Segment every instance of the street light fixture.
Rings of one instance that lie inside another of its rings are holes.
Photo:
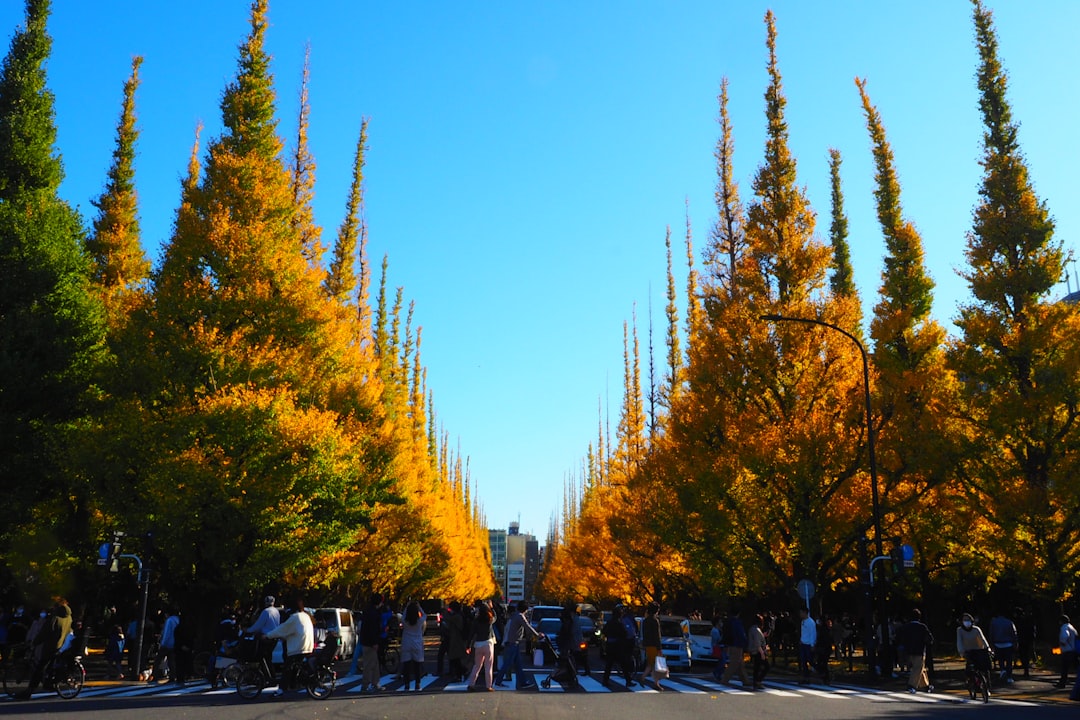
[[[871,409],[871,396],[869,378],[869,364],[868,355],[861,341],[847,330],[828,322],[811,318],[785,316],[778,314],[762,314],[759,319],[770,322],[796,322],[822,326],[838,332],[852,341],[859,350],[862,359],[865,409],[865,419],[868,443],[868,457],[871,479],[873,522],[877,555],[879,559],[883,554],[883,544],[880,515],[877,470],[875,448],[875,437]],[[876,652],[871,652],[871,644],[874,636],[872,619],[867,617],[866,653],[872,674]],[[872,592],[873,584],[873,562],[867,569]]]

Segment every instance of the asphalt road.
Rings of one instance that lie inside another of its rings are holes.
[[[580,689],[568,692],[555,683],[550,690],[466,692],[464,684],[426,676],[422,692],[405,692],[393,676],[384,677],[384,693],[359,693],[359,677],[342,677],[333,696],[320,702],[294,692],[276,699],[269,690],[256,700],[244,701],[231,689],[211,690],[204,681],[186,686],[105,683],[88,686],[78,698],[66,701],[42,692],[29,701],[0,700],[0,715],[12,717],[72,717],[89,720],[141,719],[244,720],[259,718],[346,718],[350,720],[441,719],[512,720],[626,720],[630,718],[660,718],[670,720],[797,718],[801,720],[843,720],[847,718],[956,718],[977,712],[980,719],[1075,718],[1079,709],[1073,702],[1037,702],[1011,697],[994,697],[989,704],[971,703],[957,693],[909,694],[895,688],[869,688],[846,684],[800,686],[787,678],[766,681],[766,690],[754,693],[715,684],[708,675],[675,675],[666,683],[671,689],[661,694],[651,689],[626,690],[620,682],[610,690],[585,677]]]

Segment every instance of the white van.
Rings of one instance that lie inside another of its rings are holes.
[[[319,608],[314,611],[314,621],[317,627],[321,624],[329,631],[337,632],[341,639],[341,647],[339,651],[339,659],[347,659],[352,657],[357,641],[357,633],[356,624],[351,611],[344,608]]]

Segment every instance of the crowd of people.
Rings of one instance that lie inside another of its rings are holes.
[[[491,691],[513,680],[518,691],[533,688],[532,674],[525,672],[523,659],[533,647],[558,648],[559,668],[551,677],[575,682],[578,672],[590,676],[588,641],[579,604],[564,606],[557,638],[545,638],[530,622],[528,604],[482,601],[466,604],[454,601],[444,606],[439,614],[439,641],[434,674],[465,685],[469,691]],[[855,643],[865,639],[856,618],[850,615],[814,617],[804,606],[793,615],[770,613],[744,615],[734,608],[713,618],[710,637],[714,679],[727,685],[737,680],[745,690],[759,690],[773,662],[795,660],[800,682],[830,682],[830,659],[853,663]],[[105,637],[104,657],[110,678],[123,678],[125,657],[130,678],[136,667],[153,668],[137,678],[153,684],[168,681],[182,684],[193,677],[192,661],[198,628],[175,605],[163,607],[146,618],[142,663],[134,659],[138,620],[122,623],[112,607],[96,625]],[[388,646],[398,644],[400,655],[398,675],[408,689],[419,691],[426,672],[424,639],[429,617],[419,602],[408,602],[400,614],[376,593],[358,615],[358,636],[352,671],[361,670],[361,692],[378,692]],[[609,688],[613,671],[630,687],[639,684],[662,691],[669,673],[661,650],[660,605],[648,603],[641,618],[624,605],[616,605],[605,619],[596,614],[603,659],[602,684]],[[281,640],[285,655],[307,655],[326,640],[326,630],[318,627],[299,596],[286,608],[279,607],[275,597],[266,595],[260,608],[223,607],[214,634],[207,679],[216,686],[220,681],[214,657],[237,645],[241,637],[261,638],[266,648]],[[971,614],[963,614],[956,626],[956,651],[972,668],[987,673],[996,684],[1012,684],[1017,669],[1027,678],[1033,665],[1037,623],[1029,613],[1000,611],[982,626]],[[16,646],[31,654],[34,670],[29,693],[41,683],[45,669],[60,655],[86,652],[83,620],[75,618],[66,601],[58,598],[51,607],[32,614],[24,607],[0,611],[0,658],[8,658]],[[907,677],[908,692],[933,692],[935,637],[917,609],[901,619],[874,624],[870,643],[880,677]],[[1067,615],[1060,616],[1057,636],[1048,643],[1060,649],[1059,688],[1066,688],[1077,664],[1077,632]],[[1080,676],[1077,672],[1070,698],[1080,701]]]

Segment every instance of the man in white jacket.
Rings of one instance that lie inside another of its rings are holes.
[[[281,639],[284,644],[284,653],[286,670],[283,676],[283,686],[292,684],[295,675],[289,672],[288,657],[308,655],[314,651],[314,626],[310,615],[306,611],[303,599],[297,598],[294,604],[294,610],[286,621],[264,635],[269,640]],[[275,695],[282,695],[288,688],[280,686]]]

